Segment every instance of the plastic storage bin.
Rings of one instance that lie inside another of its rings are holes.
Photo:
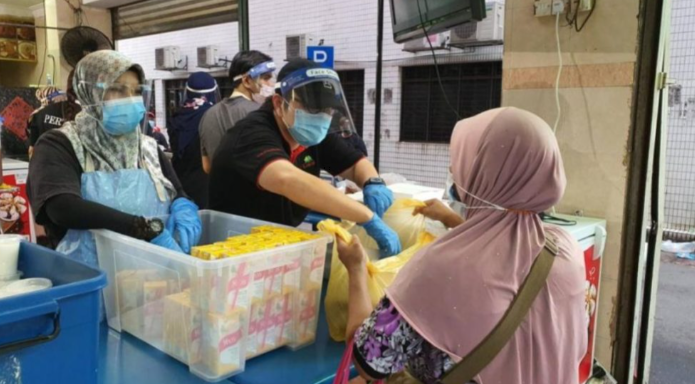
[[[0,299],[0,382],[32,384],[48,383],[65,384],[92,384],[97,382],[100,297],[101,290],[106,284],[106,278],[103,272],[67,258],[57,252],[26,242],[21,242],[18,268],[23,272],[23,278],[41,277],[51,279],[54,285],[51,289]]]
[[[107,274],[110,283],[104,292],[107,320],[112,329],[128,332],[189,366],[191,372],[207,381],[217,382],[243,371],[247,359],[284,346],[296,349],[315,341],[327,248],[331,238],[322,234],[316,239],[241,256],[213,261],[202,260],[109,231],[95,231],[100,266]],[[203,228],[200,244],[211,244],[236,235],[249,234],[254,227],[280,225],[212,211],[200,211]]]

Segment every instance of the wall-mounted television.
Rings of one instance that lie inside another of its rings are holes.
[[[484,20],[486,13],[485,0],[390,0],[393,29],[394,41],[400,43],[417,38],[424,37],[423,24],[428,35],[444,31],[456,26],[467,22]]]

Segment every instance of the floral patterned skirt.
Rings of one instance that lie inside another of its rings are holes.
[[[354,352],[355,361],[366,374],[375,379],[384,379],[407,369],[412,376],[424,384],[436,384],[447,370],[452,368],[455,364],[448,354],[434,347],[417,333],[400,315],[389,299],[385,297],[357,331],[354,340],[355,345]]]

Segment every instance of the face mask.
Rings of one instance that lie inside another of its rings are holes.
[[[154,122],[154,121],[150,120],[149,122],[148,120],[149,125],[153,130],[155,125]]]
[[[453,180],[453,176],[450,171],[447,177],[446,186],[446,190],[448,195],[449,207],[453,210],[463,218],[465,218],[467,209],[466,204],[462,203],[457,191],[456,186]]]
[[[252,100],[259,104],[263,104],[265,102],[266,98],[266,97],[261,94],[252,94]]]
[[[262,85],[261,88],[260,95],[264,97],[265,98],[272,96],[275,92],[275,88],[271,86],[267,85]]]
[[[252,97],[254,101],[260,104],[263,104],[267,98],[272,96],[275,92],[275,88],[274,87],[263,84],[257,83],[260,90],[261,91],[257,94],[253,93]]]
[[[296,109],[294,124],[289,130],[292,137],[301,145],[305,147],[309,147],[317,145],[323,141],[327,134],[332,120],[332,116],[325,113],[311,114],[300,109]]]
[[[134,132],[143,118],[146,111],[142,97],[135,96],[127,98],[105,101],[103,105],[103,128],[109,135],[118,136]]]

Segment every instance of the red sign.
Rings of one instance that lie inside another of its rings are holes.
[[[31,216],[28,201],[25,182],[19,183],[15,175],[4,175],[3,182],[7,185],[14,188],[6,190],[0,190],[0,222],[2,233],[9,234],[18,234],[26,236],[28,240],[32,239],[33,226],[31,220]]]
[[[23,141],[27,139],[26,131],[28,120],[34,110],[34,108],[20,97],[16,96],[0,114],[4,119],[3,128],[8,130]]]
[[[595,251],[595,247],[591,246],[584,252],[586,272],[586,309],[589,320],[588,332],[588,345],[587,352],[580,364],[579,371],[579,383],[585,383],[591,376],[593,367],[596,324],[598,309],[598,292],[600,280],[601,262],[601,257],[594,258]]]

